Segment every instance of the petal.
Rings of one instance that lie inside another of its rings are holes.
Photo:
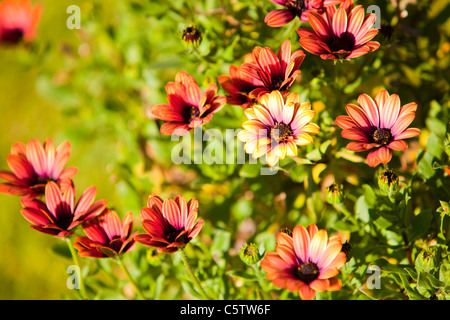
[[[39,176],[44,177],[47,170],[46,163],[46,157],[45,152],[42,145],[38,140],[34,139],[33,139],[31,140],[30,140],[27,146],[26,153],[27,151],[27,158],[33,167],[35,171]]]
[[[366,132],[359,128],[355,128],[353,129],[345,129],[341,132],[341,136],[344,138],[357,141],[369,143],[371,141],[370,140]]]
[[[402,151],[407,149],[408,145],[405,141],[401,140],[396,140],[391,142],[386,146],[389,148],[395,150]]]
[[[389,129],[393,126],[398,117],[400,110],[400,100],[398,95],[397,94],[393,94],[389,96],[389,97],[384,104],[385,105],[379,106],[380,114],[380,128],[384,128]]]
[[[370,132],[372,129],[371,122],[366,114],[363,109],[358,106],[350,104],[346,104],[346,110],[348,114],[353,120],[356,125],[366,132]]]
[[[93,203],[94,202],[97,191],[96,187],[94,186],[90,186],[92,187],[87,188],[80,197],[76,205],[74,213],[74,216],[78,217],[79,216],[87,211]]]
[[[394,137],[398,135],[398,134],[402,132],[411,124],[415,117],[415,111],[417,108],[417,104],[415,103],[409,103],[401,108],[399,115],[396,121],[392,127],[391,129],[391,133]]]
[[[329,38],[329,32],[331,31],[330,27],[327,22],[319,13],[314,11],[309,11],[307,17],[308,15],[308,20],[311,25],[311,26],[322,41],[326,42]]]
[[[70,142],[67,141],[61,144],[60,144],[56,150],[54,162],[53,167],[50,169],[52,170],[51,175],[55,180],[59,179],[62,172],[68,161],[71,151],[71,146]]]
[[[267,25],[271,27],[280,27],[292,21],[295,17],[289,10],[281,9],[277,9],[270,12],[266,15],[265,20],[264,20]]]
[[[302,263],[304,263],[308,261],[310,256],[309,249],[310,251],[310,238],[308,232],[304,226],[300,225],[294,228],[293,233],[293,241],[295,253]]]
[[[409,128],[407,129],[401,133],[395,136],[396,141],[397,140],[400,140],[409,138],[414,137],[420,134],[421,132],[419,129],[415,128]]]
[[[61,192],[59,188],[55,182],[51,181],[49,182],[48,182],[45,188],[45,198],[47,206],[50,212],[51,213],[56,217],[57,217],[57,213],[60,209],[59,207],[62,202],[62,197]]]
[[[186,229],[190,229],[192,226],[193,225],[188,226],[187,224],[188,210],[186,199],[181,195],[178,195],[175,199],[175,201],[177,204],[179,208],[180,212],[179,222],[180,226]]]
[[[163,206],[163,215],[167,220],[175,229],[180,230],[185,226],[181,224],[181,219],[180,215],[181,215],[180,209],[177,204],[173,199],[168,198],[164,201]]]
[[[324,230],[319,230],[311,240],[309,260],[315,263],[319,263],[320,260],[322,256],[322,254],[325,250],[327,245],[328,240],[328,236],[326,231]]]
[[[364,9],[362,6],[357,6],[352,10],[348,16],[348,24],[347,31],[351,34],[356,34],[359,30],[363,22],[365,14]]]
[[[283,113],[284,103],[283,98],[280,92],[276,90],[272,91],[269,95],[269,109],[273,117],[278,123],[282,122],[283,118]]]
[[[379,127],[379,112],[377,106],[371,97],[370,97],[366,94],[361,94],[358,98],[357,102],[364,112],[373,127]]]
[[[258,120],[259,120],[264,124],[268,126],[273,126],[274,124],[274,122],[272,116],[268,110],[265,107],[261,106],[254,106],[253,109],[253,111]]]
[[[333,17],[332,24],[333,33],[338,37],[340,37],[343,32],[344,34],[347,30],[347,14],[344,8],[345,7],[340,6],[338,10],[336,12]]]

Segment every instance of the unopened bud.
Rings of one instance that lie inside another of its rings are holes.
[[[443,251],[441,247],[436,246],[432,246],[421,251],[418,255],[415,261],[415,265],[417,269],[417,270],[427,272],[433,271],[434,269],[439,267],[441,262],[441,256]]]
[[[389,169],[388,169],[380,173],[378,180],[378,184],[381,190],[389,194],[391,194],[395,193],[398,189],[399,180],[397,175],[393,170]]]
[[[343,189],[342,185],[339,185],[335,183],[334,183],[327,187],[325,196],[326,200],[329,204],[341,204],[344,199],[344,195],[342,189]]]
[[[257,247],[256,244],[252,243],[253,244],[245,244],[241,249],[239,253],[239,256],[242,261],[249,266],[255,264],[260,261],[262,257],[261,256]]]
[[[189,26],[183,30],[182,36],[182,40],[184,41],[187,46],[196,47],[201,44],[202,38],[202,34],[200,30],[195,26]]]

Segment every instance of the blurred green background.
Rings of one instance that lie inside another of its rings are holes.
[[[212,171],[208,165],[183,171],[171,164],[167,138],[159,135],[159,123],[148,118],[148,106],[165,102],[164,84],[174,79],[176,72],[184,70],[195,76],[201,87],[216,81],[219,74],[227,74],[230,63],[238,66],[255,45],[269,46],[277,52],[282,39],[291,38],[293,50],[300,49],[294,23],[281,28],[268,28],[263,21],[266,13],[279,7],[268,1],[246,0],[163,1],[72,1],[38,0],[44,7],[36,42],[16,47],[0,47],[0,117],[3,121],[0,139],[0,169],[8,170],[6,159],[12,144],[36,138],[43,141],[49,136],[57,145],[69,139],[73,148],[68,165],[78,167],[79,171],[74,179],[78,194],[91,185],[97,186],[97,199],[104,199],[122,215],[131,210],[137,219],[149,193],[154,192],[164,197],[182,193],[188,198],[195,196],[201,200],[204,216],[212,219],[205,228],[204,237],[208,240],[211,225],[225,223],[236,241],[234,232],[256,211],[261,229],[273,231],[280,222],[286,222],[301,211],[309,210],[319,198],[305,200],[312,188],[296,182],[312,176],[311,172],[301,169],[294,183],[283,175],[267,178],[264,183],[256,179],[248,186],[241,171],[237,180],[229,178],[238,170],[233,166],[219,166]],[[401,1],[401,7],[395,8],[396,1],[356,1],[365,6],[376,4],[381,7],[382,22],[396,27],[392,37],[379,34],[375,40],[382,42],[380,50],[354,61],[338,65],[344,83],[333,83],[333,63],[308,54],[302,66],[302,85],[292,87],[309,99],[322,113],[319,120],[328,128],[331,119],[343,113],[343,106],[363,92],[373,95],[383,86],[391,93],[399,93],[402,105],[415,100],[419,105],[414,125],[424,132],[406,162],[415,160],[418,150],[424,148],[431,131],[438,130],[435,137],[444,135],[446,123],[436,124],[443,113],[448,116],[450,5],[447,0],[436,0],[427,2]],[[20,213],[19,197],[0,194],[0,299],[59,299],[72,294],[66,285],[66,268],[73,262],[51,250],[60,240],[32,230]],[[243,118],[239,107],[228,106],[211,123],[209,127],[239,128]],[[182,30],[192,23],[199,25],[203,31],[203,40],[197,51],[185,47],[180,37]],[[67,7],[74,4],[79,5],[81,12],[81,30],[70,30],[66,27]],[[365,176],[358,173],[368,171],[366,166],[359,164],[349,168],[352,180],[371,181],[373,172]],[[425,161],[420,174],[433,176],[433,171]],[[446,160],[439,145],[439,151],[432,154],[442,163]],[[409,11],[401,26],[396,25],[404,10]],[[302,216],[302,222],[312,221],[313,214]],[[289,200],[286,210],[282,190]],[[348,176],[347,165],[340,175]],[[433,121],[425,121],[431,113]],[[280,198],[281,207],[275,206]]]

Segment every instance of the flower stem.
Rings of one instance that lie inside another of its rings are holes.
[[[79,270],[81,270],[78,257],[78,256],[74,249],[72,241],[69,236],[65,238],[65,239],[72,256],[73,261],[76,266],[77,266]],[[78,281],[81,298],[85,300],[88,299],[88,298],[84,284],[81,274],[81,271],[80,272],[79,277],[77,277],[77,281]]]
[[[188,261],[187,256],[185,252],[183,247],[180,247],[178,250],[185,266],[192,280],[200,292],[204,299],[209,300],[209,299],[198,280],[195,275]]]
[[[126,277],[129,282],[133,287],[137,295],[140,300],[147,300],[142,292],[136,283],[132,278],[121,257],[119,256],[117,259],[119,265],[126,276]]]

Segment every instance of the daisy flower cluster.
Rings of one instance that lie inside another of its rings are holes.
[[[243,56],[241,64],[228,66],[228,73],[217,76],[217,82],[202,88],[195,76],[179,69],[173,80],[165,84],[166,99],[151,106],[151,115],[159,125],[161,135],[185,136],[198,126],[211,125],[213,117],[221,117],[221,111],[228,105],[236,106],[242,116],[241,129],[236,138],[243,143],[243,150],[254,159],[263,159],[269,167],[282,167],[284,160],[297,159],[306,146],[319,142],[319,111],[313,109],[310,102],[292,89],[301,84],[302,66],[314,55],[323,64],[328,60],[344,63],[367,54],[375,54],[380,45],[374,38],[380,31],[374,27],[376,15],[366,14],[363,5],[355,5],[353,0],[269,0],[277,7],[265,15],[264,22],[268,27],[281,28],[288,24],[301,23],[297,31],[299,49],[295,49],[290,39],[282,39],[276,49],[263,46],[255,46]],[[74,181],[79,168],[67,166],[72,149],[69,141],[57,145],[49,137],[42,143],[35,139],[15,143],[6,159],[9,170],[0,171],[0,192],[20,197],[21,213],[34,230],[67,241],[76,264],[78,258],[111,259],[119,263],[139,298],[146,299],[145,295],[130,275],[121,258],[139,244],[167,254],[179,252],[191,278],[203,298],[209,298],[189,265],[184,248],[202,232],[205,221],[199,218],[199,201],[195,198],[187,200],[182,194],[164,199],[155,193],[149,191],[146,205],[140,209],[140,221],[143,231],[134,231],[135,222],[131,210],[122,217],[104,199],[96,200],[97,188],[92,186],[82,191],[78,197]],[[275,249],[260,257],[257,248],[248,245],[241,253],[241,259],[250,265],[258,262],[266,278],[275,287],[287,290],[306,300],[314,299],[318,293],[341,290],[343,284],[338,274],[348,259],[342,237],[312,223],[307,226],[298,224],[291,230],[286,229],[276,235]],[[333,124],[343,139],[349,140],[346,144],[347,151],[365,154],[363,162],[373,169],[382,164],[386,171],[395,151],[405,151],[409,147],[405,140],[420,135],[420,129],[410,127],[415,118],[418,103],[412,102],[402,105],[399,95],[382,89],[373,97],[365,93],[344,104]],[[43,9],[40,5],[32,6],[29,0],[5,0],[0,3],[0,44],[10,46],[33,42]],[[183,32],[182,39],[194,50],[202,41],[201,31],[193,24]],[[329,201],[340,202],[340,187],[334,184],[330,191]],[[88,298],[88,292],[81,291],[82,298]]]

